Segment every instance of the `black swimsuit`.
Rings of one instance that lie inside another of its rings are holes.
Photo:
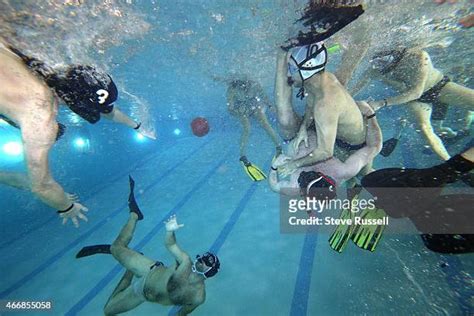
[[[432,120],[444,120],[446,116],[448,108],[448,104],[441,102],[439,98],[441,90],[443,89],[445,85],[451,81],[449,77],[445,76],[439,82],[430,89],[423,93],[421,97],[415,101],[432,104],[433,109],[431,117]]]

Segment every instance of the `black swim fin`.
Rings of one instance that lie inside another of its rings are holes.
[[[111,245],[109,244],[103,244],[99,245],[96,245],[83,247],[76,255],[76,258],[80,258],[89,256],[97,254],[111,254],[110,249]]]
[[[136,201],[134,194],[134,189],[135,183],[132,177],[130,176],[129,175],[130,192],[128,202],[128,204],[130,212],[136,213],[138,216],[138,220],[142,220],[144,218],[143,214],[139,208]]]
[[[398,143],[399,139],[395,138],[391,138],[383,143],[383,145],[382,149],[380,153],[382,156],[387,157],[392,154]]]

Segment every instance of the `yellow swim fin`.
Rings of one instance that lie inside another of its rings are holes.
[[[344,250],[348,242],[351,238],[354,228],[354,226],[349,224],[339,224],[329,239],[329,244],[332,249],[340,253]],[[354,218],[352,211],[347,209],[343,209],[341,213],[340,219],[347,221]]]
[[[353,241],[359,248],[373,252],[376,248],[381,238],[385,228],[385,225],[357,225],[355,228],[351,237]],[[368,219],[375,220],[379,220],[384,218],[387,216],[384,210],[375,208],[371,210],[367,209],[362,212],[360,216],[363,220]]]
[[[240,160],[243,164],[244,169],[248,176],[254,181],[261,181],[266,179],[266,175],[256,166],[249,162],[245,156],[241,156]]]

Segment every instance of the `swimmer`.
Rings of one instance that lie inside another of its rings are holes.
[[[11,50],[22,59],[26,66],[31,70],[51,88],[62,103],[67,105],[72,111],[90,123],[95,124],[103,117],[117,123],[122,124],[135,130],[142,135],[151,139],[156,139],[154,133],[146,129],[141,122],[136,122],[131,118],[119,110],[114,104],[118,97],[118,89],[109,74],[100,71],[93,67],[88,65],[71,65],[64,69],[53,69],[47,66],[43,62],[31,57],[25,55],[15,48],[10,47]]]
[[[433,167],[422,169],[395,168],[381,169],[363,177],[361,183],[364,188],[377,198],[377,207],[383,208],[388,215],[396,218],[407,217],[412,221],[421,233],[421,237],[427,248],[435,252],[448,253],[474,253],[474,225],[472,219],[472,207],[474,203],[474,196],[470,188],[467,194],[441,194],[443,189],[447,184],[462,180],[463,176],[468,175],[474,168],[474,147],[470,147],[461,154],[453,157],[441,164]]]
[[[29,70],[18,56],[14,53],[0,40],[0,98],[0,116],[6,117],[13,124],[21,130],[27,174],[4,172],[0,172],[0,183],[21,189],[30,190],[43,202],[57,211],[64,224],[70,219],[75,226],[79,226],[79,220],[88,221],[84,214],[88,209],[79,203],[75,195],[66,193],[60,184],[55,181],[51,174],[49,167],[48,155],[51,148],[55,142],[60,128],[56,120],[58,105],[50,89]]]
[[[216,255],[209,252],[197,257],[193,262],[188,254],[183,251],[176,243],[175,231],[184,226],[178,223],[175,215],[171,216],[165,223],[166,230],[165,243],[166,248],[175,257],[175,263],[167,267],[163,262],[153,260],[140,253],[128,248],[136,227],[137,221],[144,218],[136,203],[133,192],[134,182],[130,176],[130,193],[129,200],[130,214],[129,219],[112,245],[100,245],[84,247],[75,257],[79,258],[100,253],[111,253],[116,260],[127,270],[105,305],[104,310],[105,315],[114,315],[129,311],[146,301],[163,305],[171,305],[182,306],[177,315],[188,315],[205,301],[205,280],[216,275],[220,267],[220,262]]]
[[[468,135],[474,111],[474,90],[455,83],[433,66],[429,54],[421,49],[400,48],[375,54],[372,59],[371,64],[354,87],[353,95],[355,95],[371,80],[381,79],[383,82],[401,92],[401,94],[378,101],[368,102],[376,111],[382,107],[400,104],[407,104],[420,126],[422,132],[435,153],[443,160],[448,160],[450,156],[438,134],[444,134],[450,137],[454,137],[458,134],[450,128],[442,126],[449,105],[459,106],[467,110],[467,114],[463,130],[459,132],[463,135]]]
[[[322,200],[326,198],[333,199],[336,195],[336,188],[340,186],[345,182],[354,177],[368,164],[372,161],[382,148],[382,133],[375,117],[375,113],[366,102],[358,102],[357,104],[362,115],[366,118],[367,126],[367,134],[365,140],[364,146],[353,153],[343,162],[333,156],[321,162],[305,167],[298,168],[290,177],[289,181],[284,181],[279,179],[277,171],[280,165],[288,161],[297,160],[301,156],[311,152],[318,144],[317,137],[312,130],[309,134],[309,146],[305,147],[301,143],[298,150],[293,149],[295,140],[290,143],[288,157],[282,154],[275,158],[272,164],[269,180],[270,187],[274,191],[289,196],[312,196]]]
[[[334,156],[335,145],[341,149],[346,157],[351,153],[365,147],[366,125],[356,102],[333,74],[325,70],[327,59],[326,49],[322,41],[314,44],[294,48],[287,53],[280,49],[277,58],[277,70],[275,88],[276,109],[281,133],[284,139],[292,142],[295,149],[299,148],[300,143],[304,142],[308,148],[308,129],[313,125],[317,136],[317,147],[313,148],[313,151],[298,159],[291,160],[277,168],[282,177],[296,173],[294,172],[303,167],[307,167],[330,158]],[[308,97],[303,121],[295,112],[292,105],[292,86],[301,87],[297,95],[301,98]],[[371,168],[371,163],[368,163],[362,173],[367,173]]]
[[[251,127],[250,122],[250,118],[255,117],[260,124],[272,140],[276,148],[277,152],[281,152],[281,148],[278,137],[268,121],[266,114],[266,109],[272,106],[262,87],[257,82],[242,78],[241,79],[229,80],[227,83],[228,87],[227,92],[227,100],[228,110],[231,114],[239,119],[243,129],[240,144],[240,160],[243,164],[244,169],[249,177],[254,181],[260,181],[266,179],[265,174],[256,166],[249,162],[246,156],[246,151]]]

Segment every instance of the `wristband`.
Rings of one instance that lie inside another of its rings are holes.
[[[366,119],[370,119],[375,117],[376,115],[375,111],[373,114],[366,116]]]
[[[65,210],[57,210],[57,213],[60,214],[65,213],[69,211],[74,207],[74,203],[72,203],[70,207],[69,207]]]
[[[137,130],[141,127],[142,123],[140,122],[141,123],[137,123],[137,126],[133,129],[136,130]]]
[[[271,166],[271,170],[276,171],[279,169],[272,167],[274,166]]]

